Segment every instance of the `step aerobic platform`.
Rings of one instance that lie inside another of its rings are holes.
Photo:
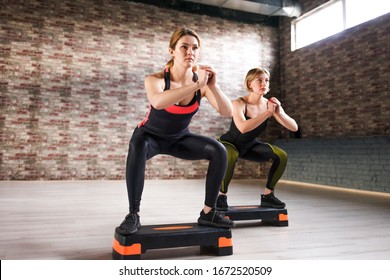
[[[288,216],[287,209],[280,209],[264,207],[260,207],[259,205],[249,205],[247,206],[229,206],[228,211],[224,211],[225,215],[229,217],[232,221],[247,220],[255,220],[259,219],[263,222],[277,226],[288,226]]]
[[[198,225],[197,223],[185,223],[183,224],[149,225],[141,227],[135,234],[129,235],[124,235],[120,234],[115,230],[112,255],[113,259],[122,260],[134,260],[141,259],[142,254],[151,249],[158,249],[180,247],[197,246],[201,246],[201,252],[210,252],[219,256],[233,255],[233,251],[231,230],[228,228],[221,228]]]

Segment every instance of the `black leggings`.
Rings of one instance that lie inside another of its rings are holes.
[[[261,162],[272,161],[272,164],[268,173],[268,176],[266,186],[267,189],[274,190],[276,184],[279,180],[283,174],[286,167],[288,157],[286,152],[278,147],[273,145],[255,140],[251,143],[245,146],[238,146],[226,141],[219,140],[223,143],[227,150],[228,156],[228,165],[227,169],[226,174],[222,183],[220,191],[226,194],[228,190],[228,187],[233,176],[236,163],[239,157],[240,158],[251,161],[257,162]]]
[[[227,153],[225,147],[219,142],[211,138],[193,134],[188,131],[183,135],[178,138],[171,137],[168,139],[157,136],[147,132],[143,126],[136,128],[130,141],[126,167],[126,181],[130,212],[139,212],[141,198],[144,186],[146,161],[158,154],[167,154],[181,159],[192,160],[201,160],[205,159],[209,160],[209,164],[206,178],[205,189],[205,205],[214,208],[221,183],[224,177],[227,165]]]

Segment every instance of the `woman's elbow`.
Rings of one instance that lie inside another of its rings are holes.
[[[156,109],[159,110],[164,109],[166,108],[165,104],[157,99],[150,99],[149,101],[151,106]]]
[[[219,112],[222,116],[227,117],[232,117],[233,113],[233,108],[231,104],[229,104],[229,105],[223,108],[224,109],[219,111],[221,112]]]
[[[220,115],[222,115],[224,117],[232,117],[232,110],[226,110],[221,112],[220,111]]]
[[[154,103],[151,103],[151,106],[157,110],[161,110],[166,108],[165,107],[160,105],[161,104],[156,103],[152,104]]]
[[[298,126],[296,123],[294,123],[290,130],[293,132],[297,132],[299,127]]]

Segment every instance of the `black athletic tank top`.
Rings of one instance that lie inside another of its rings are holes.
[[[235,124],[233,118],[232,119],[229,131],[228,131],[220,137],[220,140],[229,142],[233,144],[240,145],[252,142],[254,140],[265,130],[268,124],[268,119],[252,130],[245,133],[241,133]],[[245,117],[247,120],[251,118],[246,115],[247,111],[246,106],[245,104]]]
[[[200,106],[201,94],[200,90],[197,90],[195,93],[193,98],[188,105],[180,106],[182,105],[172,105],[164,109],[157,110],[151,105],[150,105],[148,114],[142,122],[137,127],[143,126],[150,132],[159,136],[168,136],[166,137],[179,136],[188,131],[188,127],[193,117],[197,112]],[[165,86],[164,91],[170,89],[170,72],[168,67],[164,72],[164,76]],[[199,79],[196,73],[192,73],[194,74],[193,79],[195,83]]]

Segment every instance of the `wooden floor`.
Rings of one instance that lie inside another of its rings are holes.
[[[172,249],[149,250],[143,255],[141,259],[185,259],[190,260],[205,259],[232,260],[236,259],[263,260],[390,260],[390,195],[363,192],[350,191],[282,181],[278,185],[277,196],[287,204],[289,227],[276,227],[263,224],[259,221],[240,221],[232,231],[234,255],[226,256],[217,256],[209,254],[201,254],[198,246]],[[128,209],[125,181],[0,181],[0,259],[5,260],[37,259],[42,260],[111,260],[114,229],[123,219]],[[145,188],[141,208],[141,221],[143,225],[189,222],[196,222],[203,204],[204,188],[204,180],[150,180],[145,182]],[[234,180],[230,186],[229,205],[249,205],[259,203],[259,194],[265,182],[257,180]]]

